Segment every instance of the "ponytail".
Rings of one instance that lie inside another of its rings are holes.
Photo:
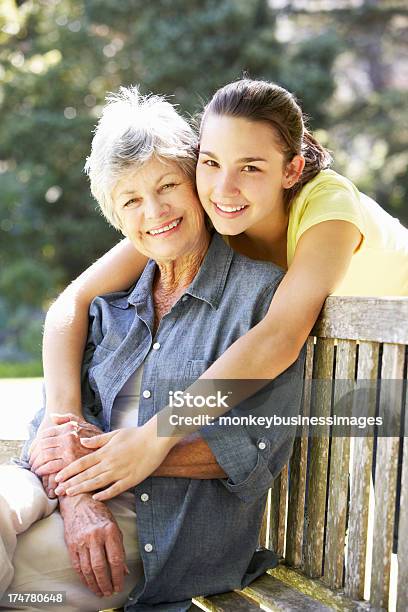
[[[296,183],[290,188],[285,190],[284,195],[284,204],[288,207],[304,186],[311,180],[321,171],[329,168],[332,162],[332,157],[329,151],[321,145],[315,137],[304,127],[301,148],[301,154],[305,159],[305,165],[301,175]]]

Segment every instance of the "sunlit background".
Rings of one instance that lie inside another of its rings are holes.
[[[273,1],[257,0],[128,0],[122,3],[115,0],[0,0],[0,375],[40,374],[41,332],[45,309],[64,285],[121,238],[98,214],[82,169],[89,150],[92,129],[103,105],[106,92],[117,90],[119,86],[140,83],[142,90],[169,94],[185,113],[194,114],[217,87],[248,72],[250,76],[272,79],[296,93],[318,138],[334,152],[334,168],[354,180],[361,190],[378,200],[381,205],[408,225],[408,182],[407,171],[408,9],[405,2],[370,0]]]

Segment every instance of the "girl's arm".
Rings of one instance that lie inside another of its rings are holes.
[[[48,414],[55,412],[62,414],[68,412],[82,416],[80,378],[82,358],[88,331],[88,309],[94,297],[130,287],[140,275],[147,261],[146,257],[140,254],[128,240],[124,239],[91,266],[69,285],[51,306],[46,317],[43,344],[43,360],[46,396],[46,412],[42,427],[47,423],[51,424]]]
[[[201,378],[228,379],[273,379],[286,369],[295,361],[315,322],[327,296],[334,292],[346,273],[352,257],[361,240],[361,233],[355,225],[349,222],[333,220],[314,225],[302,235],[297,245],[293,262],[275,294],[265,319],[236,341],[204,374]],[[88,323],[88,310],[90,303],[95,296],[130,286],[139,277],[147,259],[136,251],[129,241],[123,240],[87,270],[66,289],[52,306],[47,316],[44,335],[44,369],[47,397],[47,412],[72,412],[81,414],[80,385],[80,370]]]
[[[297,358],[320,312],[326,298],[335,291],[347,272],[352,256],[360,244],[361,234],[358,228],[350,222],[333,220],[320,223],[313,226],[302,235],[297,245],[293,261],[272,299],[268,312],[264,319],[231,345],[223,355],[203,374],[201,378],[216,379],[273,379],[289,367]]]

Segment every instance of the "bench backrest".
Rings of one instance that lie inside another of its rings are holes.
[[[347,596],[358,599],[368,598],[375,607],[387,609],[390,586],[391,564],[395,524],[399,530],[398,551],[397,610],[408,610],[408,437],[408,406],[405,412],[407,392],[408,298],[372,298],[332,297],[327,299],[323,311],[308,340],[303,403],[303,415],[309,415],[311,410],[329,416],[337,393],[344,392],[344,381],[400,381],[373,386],[375,391],[365,396],[371,414],[385,415],[390,405],[401,429],[395,437],[309,437],[305,435],[296,438],[293,454],[289,464],[275,481],[269,495],[261,543],[276,550],[290,566],[301,569],[308,577],[319,578],[332,589],[342,588]],[[310,380],[333,381],[329,384],[311,385]]]

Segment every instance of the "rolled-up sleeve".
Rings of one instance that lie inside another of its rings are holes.
[[[295,424],[274,426],[267,426],[266,417],[292,418],[298,416],[300,412],[303,384],[304,348],[297,361],[289,368],[260,391],[224,416],[232,418],[232,423],[217,419],[214,423],[201,428],[200,433],[209,446],[217,462],[227,475],[227,479],[221,479],[222,484],[232,493],[236,495],[244,502],[250,502],[266,493],[273,481],[290,458],[297,429]],[[253,420],[251,424],[244,424],[251,416]]]
[[[273,478],[268,466],[268,456],[270,452],[270,440],[260,438],[258,447],[247,432],[244,426],[219,426],[215,424],[206,426],[199,431],[211,449],[217,462],[227,475],[228,479],[221,479],[222,484],[232,493],[236,494],[242,501],[249,502],[264,494],[272,484]]]

